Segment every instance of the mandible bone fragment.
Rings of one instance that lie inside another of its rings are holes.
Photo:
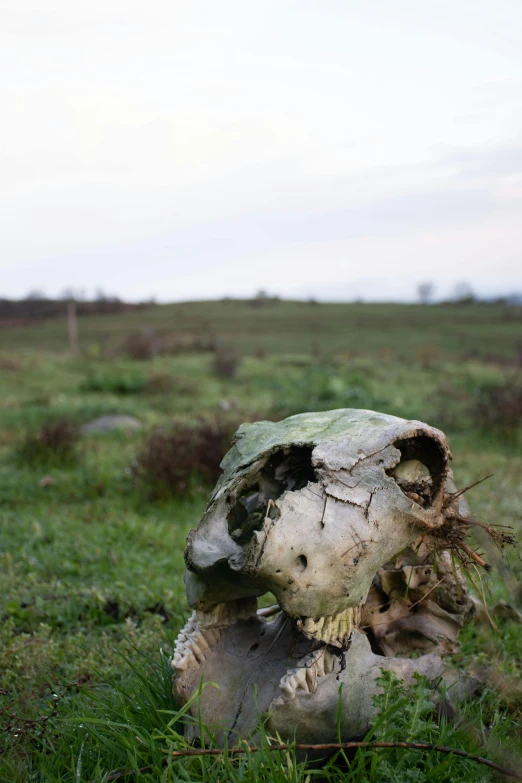
[[[444,433],[427,425],[371,411],[347,409],[293,416],[279,423],[261,422],[240,426],[233,446],[222,462],[223,473],[199,526],[189,534],[185,553],[187,598],[194,612],[177,638],[173,659],[174,690],[182,702],[188,701],[203,682],[210,681],[220,686],[204,688],[191,709],[222,738],[249,735],[263,715],[271,731],[304,742],[335,742],[339,687],[342,682],[342,728],[344,740],[360,739],[370,727],[380,670],[391,670],[407,681],[420,672],[436,683],[446,668],[440,656],[456,649],[458,632],[475,610],[451,559],[432,544],[448,515],[448,498],[454,490],[449,466],[450,454]],[[278,603],[273,613],[257,613],[257,598],[271,592]],[[455,514],[467,513],[461,499]],[[186,729],[189,736],[197,734],[196,724]],[[423,654],[414,659],[408,658],[414,650]]]

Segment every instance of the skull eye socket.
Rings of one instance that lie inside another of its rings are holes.
[[[316,477],[312,465],[312,447],[292,447],[287,449],[276,452],[270,456],[257,477],[257,482],[246,488],[231,508],[227,516],[229,535],[241,546],[248,544],[254,533],[262,528],[266,517],[270,512],[269,505],[270,501],[274,501],[286,491],[297,491],[304,488],[309,482],[316,482]]]
[[[418,436],[395,442],[394,446],[401,452],[401,459],[399,463],[387,472],[397,483],[404,494],[422,507],[430,507],[437,496],[442,485],[446,472],[446,458],[443,450],[436,441],[425,435]]]

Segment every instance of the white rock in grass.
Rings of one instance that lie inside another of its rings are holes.
[[[141,421],[134,417],[127,415],[104,415],[93,420],[83,425],[80,430],[82,435],[86,435],[94,433],[102,433],[120,429],[123,430],[140,430],[143,426]]]

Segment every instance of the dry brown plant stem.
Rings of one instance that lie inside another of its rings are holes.
[[[176,758],[198,756],[214,756],[237,755],[243,753],[253,753],[262,750],[267,750],[272,752],[294,750],[330,751],[335,750],[347,750],[365,748],[400,748],[416,750],[427,750],[455,755],[489,767],[499,773],[508,776],[515,780],[522,780],[522,774],[498,765],[491,761],[480,756],[470,754],[465,751],[444,746],[425,743],[407,742],[359,742],[315,744],[290,744],[268,745],[263,748],[256,746],[249,746],[246,742],[243,746],[225,749],[217,748],[188,749],[179,751],[169,751],[169,757]],[[134,775],[136,772],[143,773],[151,771],[154,766],[148,765],[137,770],[128,770],[112,773],[106,781],[113,781]]]

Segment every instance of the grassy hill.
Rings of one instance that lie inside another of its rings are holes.
[[[264,300],[230,300],[168,304],[118,314],[80,316],[79,321],[80,342],[84,350],[110,351],[125,335],[142,330],[177,337],[206,340],[219,338],[234,345],[244,355],[253,355],[260,352],[275,353],[377,355],[381,352],[390,352],[398,358],[408,360],[427,350],[447,358],[496,357],[504,361],[513,361],[522,347],[522,308],[508,305],[456,304],[426,306],[397,304],[321,304],[268,299]],[[64,352],[68,349],[67,323],[65,317],[44,319],[31,326],[0,328],[0,350],[24,350],[28,349]]]

